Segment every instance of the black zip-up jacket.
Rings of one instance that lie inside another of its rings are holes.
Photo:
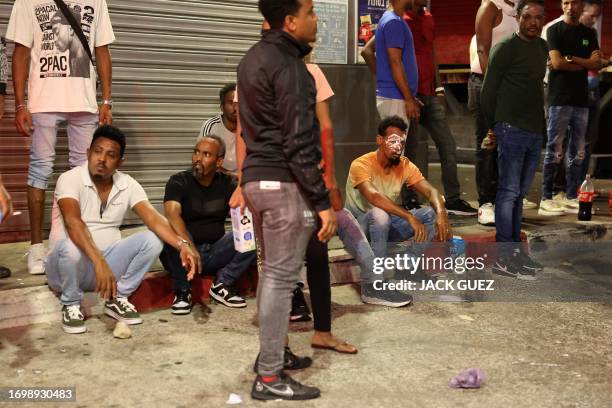
[[[300,43],[284,31],[273,29],[263,33],[262,39],[247,52],[238,67],[238,96],[242,134],[247,147],[247,156],[243,164],[241,182],[264,181],[296,182],[314,208],[318,211],[330,209],[330,203],[319,165],[321,160],[320,137],[319,123],[315,113],[316,91],[314,80],[308,71],[302,58],[310,52],[310,47]]]

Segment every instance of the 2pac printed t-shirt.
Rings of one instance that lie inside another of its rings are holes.
[[[68,21],[53,0],[15,0],[6,34],[7,38],[31,49],[31,59],[28,86],[28,105],[30,112],[97,112],[95,71],[81,42]],[[105,0],[71,0],[65,1],[88,40],[91,52],[95,55],[94,48],[112,43],[115,39]]]

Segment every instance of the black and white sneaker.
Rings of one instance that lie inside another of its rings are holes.
[[[290,322],[303,322],[311,320],[310,314],[310,310],[307,304],[302,290],[304,286],[303,283],[299,282],[296,289],[293,292],[292,305],[290,315]]]
[[[63,328],[64,332],[71,334],[76,334],[83,333],[87,331],[84,321],[84,316],[81,311],[79,305],[64,305],[62,308],[62,318]]]
[[[210,296],[215,300],[229,307],[236,308],[243,308],[247,306],[245,299],[239,296],[235,288],[228,286],[221,282],[212,285],[209,291]]]
[[[465,216],[473,216],[478,214],[478,209],[472,207],[469,203],[462,199],[458,199],[452,201],[445,204],[446,209],[449,214]]]
[[[129,325],[141,324],[143,320],[133,304],[130,303],[127,298],[123,297],[117,297],[105,302],[104,313],[109,316],[115,319],[123,322]]]
[[[182,291],[176,293],[175,297],[171,306],[172,314],[177,315],[182,315],[189,314],[191,311],[193,306],[192,299],[192,295],[190,291]]]
[[[308,367],[312,364],[312,359],[306,356],[302,357],[295,355],[287,345],[284,353],[284,361],[283,368],[287,370],[291,370],[304,369]],[[255,363],[253,367],[253,370],[256,374],[258,370],[259,357],[258,353]]]
[[[492,268],[492,272],[502,276],[515,277],[518,279],[531,281],[536,280],[535,269],[528,269],[524,266],[520,257],[519,257],[515,251],[512,256],[506,257],[500,256]]]
[[[540,263],[536,261],[532,258],[526,253],[522,251],[518,250],[516,250],[516,251],[523,266],[527,269],[536,271],[536,272],[544,270],[544,266]]]
[[[372,284],[363,284],[361,290],[361,299],[363,303],[393,307],[401,307],[409,305],[413,299],[411,295],[399,291],[391,290],[376,290]]]
[[[275,380],[269,382],[265,382],[260,375],[257,376],[253,385],[251,395],[253,399],[262,400],[275,400],[279,399],[288,400],[306,400],[320,397],[320,391],[318,388],[306,386],[294,380],[284,372],[280,372]]]

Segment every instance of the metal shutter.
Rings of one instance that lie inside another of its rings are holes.
[[[141,183],[155,206],[161,205],[165,183],[171,175],[190,166],[190,153],[202,121],[218,113],[218,92],[224,83],[235,81],[237,65],[243,54],[259,39],[261,16],[257,10],[257,0],[216,0],[212,1],[168,0],[107,0],[116,39],[111,48],[113,63],[114,124],[123,130],[128,137],[126,161],[122,169]],[[0,169],[22,215],[0,231],[24,231],[19,238],[26,238],[29,227],[25,192],[27,176],[28,151],[27,140],[16,134],[13,122],[14,103],[10,84],[5,117],[0,122]],[[64,131],[59,134],[55,172],[47,193],[47,208],[51,207],[54,184],[58,175],[67,170],[67,142]],[[13,1],[0,0],[0,32],[5,32]],[[135,217],[130,214],[125,223],[136,222]],[[50,209],[46,213],[47,229],[50,218]],[[3,234],[17,238],[18,234]],[[9,55],[13,48],[9,45]]]

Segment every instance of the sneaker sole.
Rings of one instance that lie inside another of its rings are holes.
[[[304,400],[315,399],[320,397],[320,392],[315,395],[295,395],[289,398],[274,394],[265,394],[252,391],[250,396],[254,399],[267,401],[272,400]]]
[[[485,226],[495,226],[495,222],[493,221],[488,222],[484,222],[480,220],[478,220],[478,223]]]
[[[290,322],[307,322],[312,320],[310,316],[308,315],[301,315],[299,316],[290,316]]]
[[[451,215],[466,216],[474,216],[478,214],[478,212],[477,211],[471,212],[456,210],[451,210],[447,209],[447,213]]]
[[[76,327],[69,326],[65,325],[62,325],[63,331],[69,334],[78,334],[86,332],[87,330],[86,326]]]
[[[579,213],[579,209],[578,208],[566,207],[563,211],[564,214],[577,214]]]
[[[543,209],[540,207],[538,211],[538,215],[547,216],[561,216],[565,214],[565,212],[563,209],[555,210],[549,210]]]
[[[39,270],[38,269],[30,270],[28,270],[29,274],[32,275],[43,275],[45,274],[45,270],[44,268]]]
[[[363,303],[377,305],[392,307],[397,308],[406,306],[412,303],[412,300],[410,300],[402,302],[392,302],[377,298],[362,296],[361,299]]]
[[[246,302],[243,304],[233,304],[226,301],[221,297],[217,295],[213,292],[209,291],[209,296],[210,294],[211,298],[220,303],[228,307],[235,308],[244,308],[247,306]]]
[[[492,273],[502,276],[510,277],[515,278],[519,275],[518,274],[514,274],[506,269],[501,268],[497,266],[497,264],[492,267]]]
[[[109,309],[105,308],[104,313],[108,316],[112,317],[116,320],[121,321],[127,324],[128,325],[135,325],[140,324],[143,322],[142,318],[126,318]]]
[[[191,313],[191,308],[187,309],[172,309],[171,313],[174,315],[183,315]]]
[[[517,277],[517,279],[527,281],[533,281],[537,280],[536,276],[534,275],[518,274]]]

